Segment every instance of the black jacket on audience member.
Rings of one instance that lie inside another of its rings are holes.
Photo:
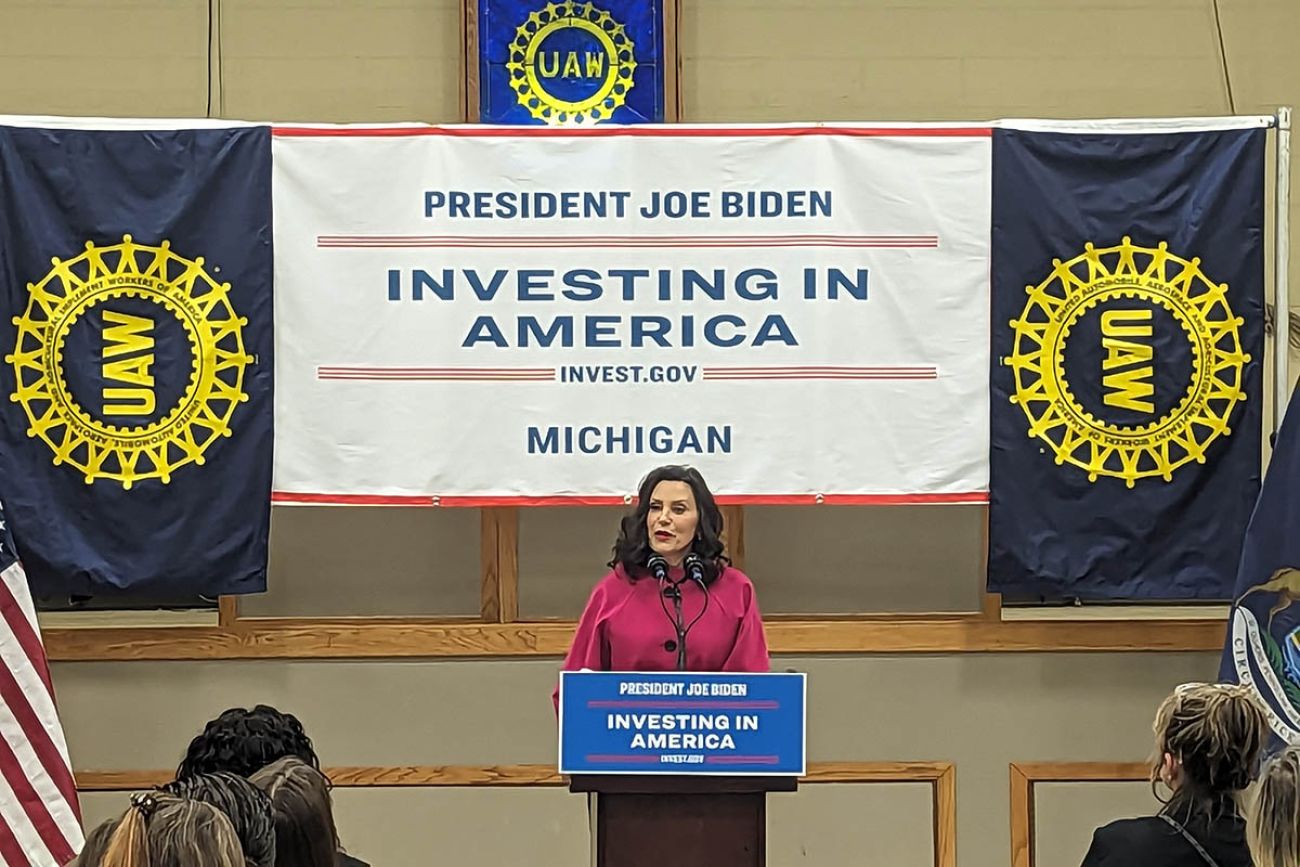
[[[336,863],[338,867],[370,867],[370,865],[343,852],[336,852],[337,858]]]
[[[1162,818],[1156,816],[1115,821],[1096,830],[1090,847],[1081,867],[1210,867],[1208,863],[1190,842]],[[1186,829],[1219,867],[1251,867],[1252,862],[1245,839],[1245,823],[1239,816],[1229,813],[1208,824],[1203,820],[1191,822]]]

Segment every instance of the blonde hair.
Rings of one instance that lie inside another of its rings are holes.
[[[116,818],[110,818],[97,826],[87,835],[81,852],[71,864],[77,867],[100,867],[105,850],[120,820]]]
[[[1300,747],[1289,746],[1270,760],[1263,769],[1256,795],[1248,810],[1247,819],[1247,841],[1256,867],[1300,867]]]
[[[245,859],[233,826],[224,813],[209,804],[156,793],[135,796],[109,841],[101,862],[102,867],[244,867]]]
[[[1181,771],[1173,794],[1163,812],[1179,813],[1184,821],[1200,815],[1211,820],[1226,799],[1235,800],[1251,782],[1268,737],[1268,725],[1263,707],[1248,687],[1229,684],[1193,684],[1179,687],[1160,704],[1154,723],[1155,751],[1151,766],[1152,786],[1161,781],[1161,771],[1166,753],[1178,761]]]

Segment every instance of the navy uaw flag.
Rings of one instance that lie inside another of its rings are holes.
[[[1282,742],[1300,742],[1300,525],[1300,390],[1293,396],[1273,450],[1264,482],[1245,536],[1220,679],[1250,685],[1266,705],[1271,728]]]
[[[1258,490],[1261,458],[1263,315],[1263,193],[1265,130],[1260,126],[1157,133],[1128,127],[1106,132],[995,130],[993,144],[991,441],[988,588],[1013,599],[1225,599],[1230,596],[1245,527]]]
[[[587,126],[605,122],[622,123],[660,122],[664,121],[665,77],[664,34],[663,0],[476,0],[478,13],[479,119],[484,123],[562,126]]]
[[[270,128],[253,126],[155,130],[46,128],[0,125],[0,497],[36,594],[112,595],[115,591],[210,595],[265,590],[272,462],[272,260]]]

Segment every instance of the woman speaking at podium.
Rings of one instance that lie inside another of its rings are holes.
[[[763,626],[752,582],[723,555],[721,513],[701,474],[691,467],[665,466],[653,470],[641,484],[635,509],[623,518],[610,563],[611,571],[593,588],[563,666],[564,670],[634,671],[767,672],[770,666]]]

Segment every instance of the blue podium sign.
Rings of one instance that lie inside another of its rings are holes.
[[[559,737],[559,771],[563,774],[677,774],[802,776],[805,772],[805,715],[806,677],[803,673],[721,674],[666,672],[562,672],[560,678]]]

